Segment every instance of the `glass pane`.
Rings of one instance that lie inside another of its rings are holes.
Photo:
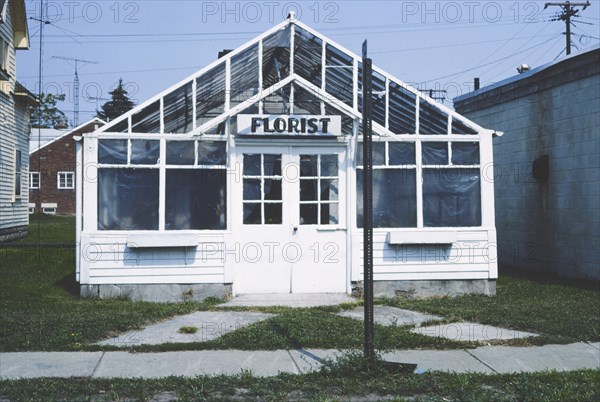
[[[262,224],[261,215],[261,203],[243,203],[243,224]]]
[[[263,88],[268,88],[285,78],[289,75],[290,47],[290,26],[286,25],[284,29],[279,30],[263,40],[263,60],[262,64],[263,74]]]
[[[219,230],[226,229],[226,171],[222,169],[167,169],[166,179],[165,224],[166,230]]]
[[[374,227],[387,228],[416,227],[417,221],[416,182],[416,174],[414,169],[379,169],[373,171],[373,221]],[[363,169],[357,170],[357,200],[362,200],[363,192]],[[357,202],[357,223],[358,227],[363,227],[363,206],[362,202]]]
[[[156,140],[145,140],[131,139],[131,164],[150,164],[154,165],[157,164],[160,156],[160,142]]]
[[[318,224],[317,220],[318,214],[318,204],[300,204],[300,225]]]
[[[264,198],[265,200],[282,201],[282,180],[264,179],[264,190],[265,194]]]
[[[170,165],[193,165],[195,160],[195,151],[194,149],[195,145],[194,141],[168,141],[166,144],[166,163]]]
[[[421,98],[420,102],[419,129],[419,134],[448,134],[448,115],[440,110],[436,107],[425,100]]]
[[[282,203],[264,203],[265,219],[265,224],[282,224]]]
[[[193,113],[192,82],[190,81],[167,95],[166,94],[163,100],[164,114],[164,133],[186,133],[192,131]]]
[[[338,200],[338,179],[322,179],[321,182],[321,200],[324,201],[334,200]]]
[[[142,109],[141,111],[132,115],[132,133],[160,133],[160,105],[159,101],[156,101]]]
[[[373,151],[372,155],[373,159],[373,166],[385,166],[385,142],[373,142]],[[357,166],[363,166],[363,142],[359,142],[357,147],[356,154]]]
[[[353,58],[328,43],[326,49],[326,61],[325,90],[336,99],[343,102],[349,106],[353,105]]]
[[[332,155],[321,155],[321,168],[320,177],[338,177],[338,156],[334,154]]]
[[[301,177],[316,177],[318,174],[317,170],[318,162],[318,155],[300,155],[300,173]]]
[[[109,140],[98,140],[98,162],[104,164],[127,164],[127,151],[128,141],[126,140],[113,139]]]
[[[393,81],[390,81],[389,86],[389,118],[388,122],[390,131],[396,134],[414,134],[416,130],[416,95],[404,88],[399,84]]]
[[[250,176],[261,176],[261,154],[244,154],[243,171],[243,175]]]
[[[337,203],[332,203],[330,204],[321,204],[321,224],[324,225],[330,224],[334,225],[339,223],[338,215],[338,211],[339,207]]]
[[[213,142],[207,141],[198,141],[198,165],[226,165],[226,142],[222,141],[217,141]]]
[[[423,173],[423,209],[424,227],[458,227],[481,226],[480,173],[478,169],[425,169]]]
[[[231,108],[251,98],[258,93],[259,79],[258,44],[256,44],[231,58]]]
[[[300,179],[300,201],[317,201],[317,186],[318,180],[314,179]]]
[[[141,169],[122,168],[118,169],[98,169],[98,230],[158,230],[159,188],[159,169]]]
[[[476,165],[480,163],[479,143],[475,142],[453,142],[452,145],[452,164],[457,165]]]
[[[294,56],[295,72],[319,88],[321,85],[321,69],[322,41],[318,38],[301,28],[297,26],[295,28],[295,42],[294,40],[295,50]]]
[[[468,134],[473,135],[477,134],[477,131],[469,126],[463,122],[454,117],[453,116],[452,123],[452,133],[455,134]]]
[[[448,165],[448,143],[444,142],[422,142],[422,165]]]
[[[408,143],[404,142],[388,142],[389,150],[388,148],[389,156],[389,165],[415,165],[415,143],[413,142]]]
[[[261,200],[261,179],[243,179],[243,198],[245,201],[250,200]]]
[[[197,78],[197,90],[196,94],[197,110],[197,125],[199,126],[205,123],[224,112],[225,96],[225,63],[223,62]],[[223,129],[221,133],[224,133],[224,126]]]
[[[281,176],[281,154],[264,154],[264,176]]]
[[[310,115],[321,115],[321,100],[317,97],[310,91],[306,90],[302,87],[298,85],[294,85],[294,114],[299,115],[307,114]],[[336,110],[337,114],[340,112]]]

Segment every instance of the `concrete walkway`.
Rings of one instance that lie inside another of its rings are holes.
[[[321,359],[334,359],[343,352],[332,350],[303,349],[299,350],[255,351],[219,350],[148,353],[110,352],[28,352],[0,353],[0,379],[49,377],[134,378],[160,378],[170,376],[194,377],[200,375],[238,374],[243,370],[250,370],[255,376],[274,376],[281,372],[296,374],[305,373],[319,368]],[[384,355],[385,360],[417,364],[417,372],[436,371],[494,373],[527,372],[546,370],[566,371],[580,369],[600,369],[600,343],[575,343],[567,345],[548,345],[537,347],[522,347],[490,346],[464,350],[418,350],[396,351]]]

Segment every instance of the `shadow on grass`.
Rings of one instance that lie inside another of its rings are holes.
[[[69,273],[59,280],[53,283],[53,286],[57,287],[65,291],[74,297],[79,297],[80,294],[79,290],[79,286],[75,279],[75,273]]]

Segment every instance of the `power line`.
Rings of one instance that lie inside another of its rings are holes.
[[[572,24],[571,19],[579,16],[579,10],[572,7],[583,6],[582,11],[592,4],[588,1],[584,2],[573,2],[567,1],[565,2],[550,2],[545,4],[544,9],[548,8],[550,6],[558,6],[562,8],[563,12],[552,19],[552,21],[564,21],[566,25],[566,54],[569,55],[571,54],[571,26]]]

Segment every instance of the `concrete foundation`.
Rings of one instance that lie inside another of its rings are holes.
[[[231,295],[232,289],[232,284],[128,284],[118,285],[105,284],[101,285],[80,285],[80,296],[83,298],[95,298],[108,299],[123,298],[135,301],[168,302],[201,301],[207,298],[212,297],[222,299]]]
[[[374,281],[374,297],[397,297],[410,299],[415,298],[421,298],[445,296],[457,296],[467,294],[473,294],[496,295],[496,280],[419,280],[417,281]],[[363,285],[362,281],[354,284],[356,290],[362,295]]]
[[[28,232],[28,226],[19,226],[17,227],[12,227],[8,228],[0,229],[0,244],[5,243],[23,238],[27,236]]]

